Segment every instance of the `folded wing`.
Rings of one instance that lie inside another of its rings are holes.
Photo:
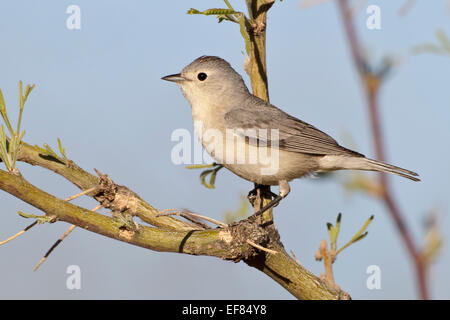
[[[278,143],[280,150],[316,155],[339,155],[358,156],[363,157],[363,155],[340,146],[333,138],[311,125],[291,116],[279,109],[258,98],[253,96],[251,101],[248,101],[246,106],[235,108],[231,111],[225,114],[225,119],[227,124],[227,128],[236,130],[236,133],[246,138],[251,143],[263,143],[266,145],[272,145]],[[278,129],[278,135],[271,131],[271,129]]]

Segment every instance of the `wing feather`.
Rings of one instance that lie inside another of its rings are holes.
[[[364,156],[341,146],[330,136],[311,125],[292,116],[256,97],[252,96],[253,100],[247,101],[246,106],[235,108],[224,115],[228,129],[243,129],[236,132],[251,141],[268,145],[278,142],[280,150],[317,155],[341,155]],[[271,129],[278,129],[278,138],[271,134]],[[265,129],[265,134],[260,133],[260,129]]]

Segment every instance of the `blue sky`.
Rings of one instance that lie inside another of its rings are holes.
[[[0,40],[0,85],[12,118],[17,116],[18,80],[37,84],[25,107],[23,126],[27,143],[56,145],[56,137],[61,139],[69,157],[86,170],[98,169],[108,174],[116,183],[128,186],[157,208],[186,208],[221,220],[225,211],[238,208],[241,194],[247,194],[253,185],[224,170],[219,173],[214,191],[200,185],[197,172],[171,163],[171,133],[180,127],[193,131],[189,104],[175,85],[159,80],[162,76],[177,72],[200,55],[217,55],[227,60],[249,82],[243,70],[244,46],[237,25],[225,22],[218,24],[213,17],[187,15],[186,11],[192,7],[200,10],[224,6],[221,1],[18,1],[0,2]],[[398,11],[405,1],[367,1],[381,7],[382,30],[366,29],[364,7],[357,15],[355,26],[370,59],[377,62],[387,55],[395,57],[399,64],[384,85],[380,98],[381,112],[389,162],[419,172],[423,182],[414,183],[395,176],[390,177],[396,198],[416,241],[423,242],[423,222],[430,209],[437,208],[442,212],[441,228],[445,242],[443,251],[431,268],[429,276],[432,298],[450,298],[449,252],[446,246],[449,228],[450,152],[449,147],[450,93],[449,89],[450,58],[431,54],[413,55],[411,49],[417,44],[436,42],[435,32],[440,28],[450,35],[450,17],[445,1],[418,2],[405,17],[399,17]],[[33,266],[68,227],[64,222],[36,227],[17,239],[0,248],[0,298],[51,298],[74,299],[86,298],[183,299],[292,299],[291,295],[266,276],[246,266],[213,258],[154,252],[109,239],[78,228],[61,244],[37,273],[32,271]],[[305,10],[300,10],[298,1],[277,1],[269,13],[267,28],[267,57],[270,97],[273,104],[330,134],[345,145],[373,157],[374,153],[364,97],[354,69],[336,5],[333,1]],[[302,179],[291,182],[291,194],[275,209],[275,221],[286,249],[293,250],[304,266],[316,274],[323,272],[323,266],[313,259],[320,241],[327,237],[325,224],[343,212],[341,244],[353,235],[370,215],[376,215],[366,239],[343,251],[334,266],[336,282],[356,299],[416,299],[413,268],[389,216],[380,202],[363,194],[348,194],[337,180]],[[37,210],[1,191],[0,196],[2,216],[0,239],[4,239],[31,223],[15,214],[19,210],[39,215]],[[77,189],[60,177],[41,169],[22,164],[18,167],[29,181],[62,198],[77,193]],[[68,265],[79,265],[82,273],[82,290],[68,290],[66,286]],[[68,30],[66,8],[74,3],[81,8],[81,30]],[[381,290],[368,290],[366,268],[377,264],[382,271]],[[89,199],[79,199],[76,203],[91,208],[97,204]],[[230,3],[243,11],[243,0]],[[338,175],[343,179],[351,173]]]

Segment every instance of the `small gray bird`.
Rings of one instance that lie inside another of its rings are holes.
[[[367,158],[359,153],[340,146],[333,138],[313,126],[294,117],[250,93],[241,76],[222,58],[211,56],[202,56],[192,62],[179,73],[163,77],[161,79],[176,82],[191,105],[195,131],[208,153],[220,163],[237,175],[256,184],[279,186],[279,195],[256,214],[261,214],[276,204],[290,192],[288,181],[313,173],[346,169],[390,172],[418,182],[417,173],[388,164]]]

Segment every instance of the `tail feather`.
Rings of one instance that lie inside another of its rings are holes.
[[[398,175],[409,179],[415,181],[420,181],[418,174],[412,171],[378,161],[371,159],[366,158],[362,156],[346,156],[328,155],[323,157],[319,161],[319,165],[320,171],[328,171],[345,169],[356,170],[363,170],[385,172],[393,173]]]
[[[388,164],[378,161],[372,159],[364,158],[366,165],[367,163],[367,168],[363,168],[366,170],[379,171],[393,173],[398,175],[409,179],[415,181],[420,181],[419,177],[418,179],[418,174],[412,171],[408,170],[392,165]]]

